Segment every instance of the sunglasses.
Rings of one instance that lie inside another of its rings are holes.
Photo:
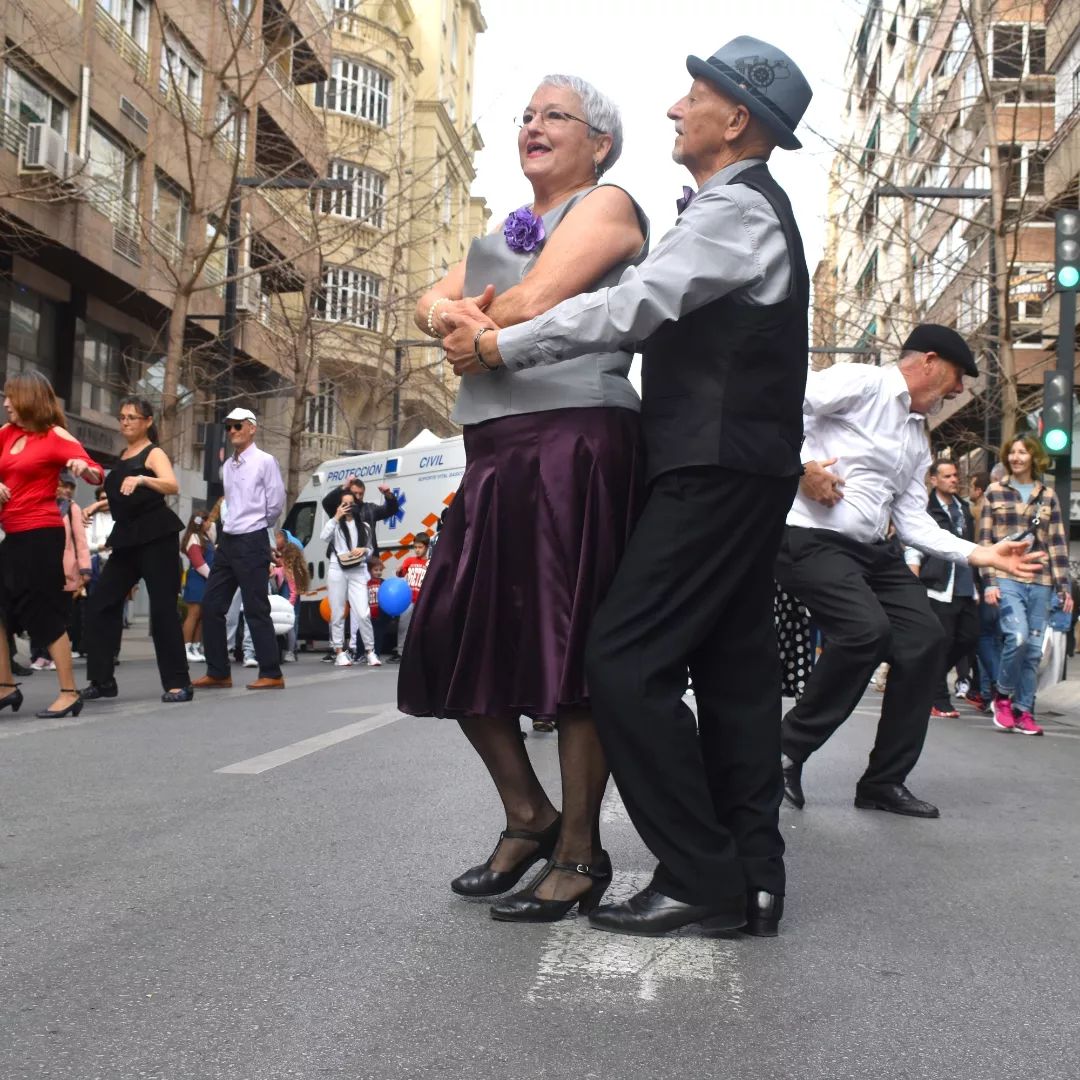
[[[244,421],[238,421],[234,422],[227,422],[225,425],[226,430],[233,431],[239,431],[243,429]]]

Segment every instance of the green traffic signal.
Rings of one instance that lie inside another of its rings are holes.
[[[1048,451],[1054,454],[1059,454],[1067,448],[1069,440],[1067,433],[1063,429],[1055,428],[1045,432],[1044,437],[1044,443]]]
[[[1076,266],[1066,265],[1061,268],[1057,275],[1058,284],[1064,289],[1075,289],[1080,281],[1080,270]]]

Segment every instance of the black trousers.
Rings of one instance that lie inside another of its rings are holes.
[[[162,687],[166,690],[188,686],[190,679],[177,603],[180,590],[180,569],[177,533],[170,533],[140,546],[114,549],[104,566],[100,577],[85,602],[84,636],[86,649],[88,679],[100,685],[114,680],[115,659],[119,652],[123,627],[124,605],[130,591],[140,580],[145,581],[150,604],[150,627]]]
[[[952,707],[947,681],[948,672],[975,650],[980,632],[978,605],[974,597],[959,597],[945,603],[929,597],[931,608],[941,624],[944,633],[945,643],[942,658],[944,665],[932,705],[943,711],[949,711]]]
[[[929,712],[940,672],[944,634],[931,609],[924,587],[906,566],[899,542],[861,543],[829,530],[787,527],[777,560],[776,575],[781,586],[804,603],[825,635],[826,645],[808,680],[804,696],[784,718],[781,734],[783,752],[795,762],[804,762],[847,719],[865,691],[876,666],[884,660],[891,664],[875,742],[862,783],[902,783],[919,758],[928,726]]]
[[[230,670],[225,624],[226,615],[237,587],[241,592],[246,630],[250,633],[261,677],[281,678],[279,647],[271,619],[268,585],[271,556],[269,538],[266,529],[244,534],[221,534],[202,603],[204,652],[207,659],[207,674],[219,678],[228,677]]]
[[[662,893],[688,903],[712,903],[758,888],[784,894],[783,841],[777,824],[783,788],[779,761],[780,675],[773,615],[773,562],[797,479],[752,476],[717,467],[693,467],[665,473],[655,480],[608,594],[594,621],[587,649],[587,675],[593,714],[614,777],[634,825],[659,862],[653,883]],[[698,708],[697,720],[682,698],[690,670]]]

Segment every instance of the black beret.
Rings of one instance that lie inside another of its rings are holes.
[[[902,351],[933,352],[944,359],[961,367],[965,374],[976,377],[980,374],[975,358],[970,348],[964,340],[954,329],[938,324],[920,324],[910,334],[902,346]]]

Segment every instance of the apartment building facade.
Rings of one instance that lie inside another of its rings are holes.
[[[864,350],[835,359],[893,358],[910,327],[921,320],[953,325],[974,345],[983,374],[974,386],[931,421],[937,440],[963,454],[994,441],[1037,405],[1043,371],[1054,362],[1048,312],[1052,306],[1053,216],[1058,206],[1077,205],[1076,170],[1066,177],[1054,160],[1065,152],[1055,140],[1062,116],[1062,77],[1054,71],[1058,56],[1076,45],[1077,5],[1008,0],[914,2],[870,0],[849,56],[844,130],[831,168],[826,254],[815,275],[817,309],[813,331],[816,346]],[[1072,24],[1069,33],[1052,28],[1054,16]]]
[[[407,1],[372,4],[339,0],[19,0],[0,9],[4,38],[0,61],[0,342],[7,373],[32,368],[46,373],[64,400],[73,431],[108,464],[120,448],[114,416],[119,398],[132,391],[169,406],[169,447],[181,476],[181,510],[205,496],[203,445],[224,403],[242,401],[260,413],[260,442],[296,472],[365,431],[365,446],[383,445],[416,426],[446,425],[446,393],[436,372],[398,380],[386,409],[365,429],[341,421],[363,397],[329,399],[364,355],[409,370],[409,334],[386,318],[464,247],[469,230],[483,224],[484,203],[470,198],[472,132],[468,124],[473,40],[484,25],[478,7],[468,2],[416,13]],[[431,154],[460,187],[451,190],[453,222],[432,208],[426,225],[413,213],[398,227],[398,178],[415,176],[417,147],[431,140],[414,117],[447,106],[436,96],[443,20],[453,15],[461,34],[454,105],[463,119]],[[415,44],[426,19],[439,23],[425,60]],[[349,345],[326,349],[327,327]],[[316,189],[326,177],[340,181],[338,191]],[[389,266],[405,262],[406,274],[392,279]],[[358,157],[366,172],[342,164]],[[423,260],[412,250],[423,236]]]

